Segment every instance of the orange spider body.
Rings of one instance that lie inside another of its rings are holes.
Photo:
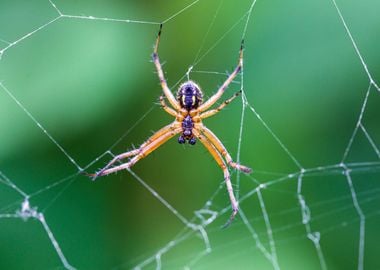
[[[91,175],[93,179],[122,170],[131,168],[134,164],[148,155],[175,135],[180,134],[178,141],[181,144],[188,142],[189,144],[194,145],[197,139],[201,142],[213,157],[219,166],[223,171],[226,185],[232,208],[232,214],[226,226],[230,224],[238,212],[238,203],[235,197],[230,179],[230,174],[227,166],[231,167],[246,173],[250,173],[252,169],[234,162],[225,147],[216,135],[202,123],[202,119],[210,117],[218,113],[242,92],[240,90],[216,108],[207,110],[219,100],[226,89],[236,76],[241,70],[243,61],[243,41],[240,48],[238,65],[219,88],[215,94],[203,102],[203,95],[200,87],[194,81],[187,81],[180,86],[175,98],[167,85],[157,51],[161,33],[161,25],[152,56],[157,72],[163,92],[169,102],[170,106],[165,103],[164,96],[160,96],[160,101],[162,108],[169,114],[176,118],[172,123],[162,128],[156,132],[138,148],[115,156],[105,167],[96,173]],[[115,166],[115,163],[125,158],[129,158],[128,162]]]

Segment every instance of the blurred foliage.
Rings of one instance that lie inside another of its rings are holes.
[[[5,51],[0,60],[0,81],[79,165],[84,167],[122,138],[112,151],[115,155],[143,142],[150,134],[172,120],[157,104],[161,90],[150,57],[159,24],[130,23],[69,18],[60,18]],[[369,83],[368,77],[331,1],[278,1],[258,1],[250,18],[245,38],[244,73],[244,90],[249,102],[304,168],[338,164],[356,125]],[[69,262],[80,269],[130,268],[156,252],[170,241],[185,226],[171,212],[126,171],[90,182],[70,161],[25,112],[0,87],[0,170],[28,195],[73,175],[69,180],[32,198],[30,202],[42,211]],[[159,51],[169,85],[176,91],[177,83],[186,80],[185,73],[196,62],[190,77],[201,85],[206,97],[211,95],[225,79],[224,73],[232,70],[236,64],[246,13],[253,1],[236,1],[200,1],[165,23]],[[223,175],[203,146],[179,146],[174,138],[134,167],[133,171],[184,216],[188,219],[207,201],[223,181]],[[303,193],[312,210],[311,229],[322,233],[321,246],[329,269],[356,269],[358,260],[359,224],[345,176],[323,174],[305,178]],[[317,254],[302,225],[297,196],[297,179],[290,179],[265,189],[262,193],[270,219],[281,269],[320,269]],[[256,170],[251,177],[241,175],[238,193],[242,196],[257,186],[257,182],[264,183],[299,170],[290,157],[247,106],[244,120],[240,161]],[[0,269],[51,269],[62,266],[43,228],[35,221],[0,219]],[[271,265],[258,250],[252,236],[239,217],[227,231],[218,228],[229,217],[226,213],[208,227],[212,251],[192,267],[199,269],[272,269]],[[193,1],[53,1],[66,14],[155,22],[165,21]],[[380,2],[375,0],[337,1],[373,78],[380,78],[379,30],[380,20],[378,13]],[[5,47],[57,17],[57,13],[48,1],[0,0],[0,49]],[[373,212],[378,209],[379,195],[375,192],[379,187],[376,170],[352,176],[359,200],[369,218],[366,224],[365,269],[380,269],[377,248],[379,217]],[[242,104],[240,99],[205,123],[219,136],[233,156],[237,156]],[[191,261],[204,247],[203,241],[196,236],[179,245],[162,258],[164,269],[178,269]],[[380,144],[379,109],[380,99],[379,94],[372,88],[363,121],[376,146]],[[268,248],[265,224],[257,196],[253,196],[242,204],[245,214]],[[351,162],[379,161],[367,138],[361,132],[355,139],[346,161]],[[0,184],[0,213],[17,210],[21,197],[12,189]],[[230,204],[224,186],[211,206],[217,211]],[[91,172],[104,165],[111,158],[108,154],[89,168]],[[239,84],[232,84],[225,96],[230,96],[240,88]],[[332,211],[328,218],[312,219]],[[199,71],[214,71],[221,74],[212,74]]]

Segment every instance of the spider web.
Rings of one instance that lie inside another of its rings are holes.
[[[238,6],[231,1],[208,1],[198,0],[147,6],[114,2],[112,8],[108,2],[94,4],[65,1],[6,1],[0,15],[0,42],[1,144],[0,183],[1,269],[39,268],[94,269],[232,269],[379,269],[377,254],[380,188],[379,184],[380,154],[379,105],[380,101],[378,40],[378,2],[326,1],[317,3],[291,2],[241,1]],[[160,109],[156,101],[160,93],[149,57],[158,27],[162,21],[164,28],[159,51],[171,90],[190,77],[201,84],[207,97],[222,83],[236,64],[240,39],[246,43],[243,71],[228,89],[225,99],[240,88],[243,92],[240,99],[205,123],[221,138],[236,161],[254,168],[251,176],[232,171],[232,179],[240,207],[239,215],[228,229],[219,228],[229,217],[231,209],[220,169],[201,146],[180,148],[174,139],[129,170],[92,182],[82,173],[102,167],[115,155],[143,142],[150,130],[156,130],[171,121]]]

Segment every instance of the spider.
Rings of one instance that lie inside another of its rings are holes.
[[[198,139],[202,143],[212,156],[223,171],[224,177],[232,208],[232,213],[228,221],[225,226],[228,226],[233,220],[238,212],[238,203],[235,197],[232,185],[230,179],[230,174],[227,165],[245,173],[250,173],[252,169],[234,162],[225,147],[216,135],[202,123],[203,119],[210,117],[218,113],[241,93],[241,90],[225,101],[215,109],[207,110],[219,100],[226,89],[240,71],[242,67],[243,57],[243,40],[241,43],[238,64],[234,70],[220,87],[214,95],[204,102],[202,91],[198,84],[193,81],[189,80],[181,84],[175,97],[169,88],[165,79],[163,70],[158,55],[158,49],[162,27],[161,23],[154,48],[152,58],[158,74],[163,93],[172,107],[167,105],[163,95],[160,96],[160,103],[163,109],[169,114],[175,118],[174,122],[165,126],[156,132],[150,137],[138,148],[115,156],[106,166],[96,173],[90,175],[93,179],[119,171],[130,168],[139,161],[151,153],[175,135],[180,134],[178,138],[178,143],[182,144],[187,143],[194,145]],[[120,165],[112,166],[117,162],[126,158],[130,158],[129,161]]]

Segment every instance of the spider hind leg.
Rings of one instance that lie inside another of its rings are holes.
[[[232,213],[229,219],[225,225],[222,227],[224,228],[228,227],[234,219],[236,216],[238,212],[238,202],[235,197],[230,177],[230,174],[226,165],[222,158],[221,154],[214,145],[210,142],[208,138],[199,132],[199,130],[195,129],[194,128],[194,133],[195,135],[205,147],[213,157],[214,159],[222,170],[223,170],[225,183],[227,188],[227,190],[230,200],[232,209]]]
[[[148,155],[172,137],[179,133],[183,129],[180,127],[180,123],[175,121],[171,124],[167,125],[156,132],[150,137],[137,149],[132,150],[125,153],[120,154],[116,156],[104,167],[100,170],[94,174],[87,175],[91,177],[94,181],[97,177],[107,175],[120,170],[127,169],[133,166],[137,162],[143,158]],[[114,164],[126,158],[130,158],[128,162],[122,164],[114,167]]]
[[[252,172],[252,169],[246,166],[237,163],[233,161],[231,155],[230,155],[225,147],[215,134],[209,129],[202,124],[198,127],[200,130],[205,136],[214,146],[220,154],[224,157],[227,162],[228,165],[235,169],[248,174]]]
[[[252,171],[252,169],[246,166],[239,164],[235,162],[232,161],[228,163],[229,165],[230,166],[238,170],[247,174],[250,174]]]
[[[117,166],[109,168],[112,164],[109,164],[99,172],[98,172],[96,176],[101,176],[106,175],[122,170],[131,168],[135,164],[140,160],[144,158],[155,150],[171,138],[177,134],[181,131],[180,127],[175,128],[176,123],[168,126],[168,130],[164,131],[164,133],[160,136],[155,138],[148,143],[144,143],[138,150],[137,154],[127,162]],[[152,136],[156,136],[157,133]]]

